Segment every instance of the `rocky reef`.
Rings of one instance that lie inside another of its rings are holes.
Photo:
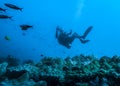
[[[0,58],[0,86],[120,86],[120,57],[116,55],[112,57],[110,57],[104,56],[99,59],[91,55],[90,56],[86,56],[81,54],[82,55],[71,57],[62,58],[56,57],[57,58],[49,57],[45,57],[43,58],[38,62],[37,63],[31,60],[25,61],[21,63],[20,63],[18,59],[10,57],[4,58]]]

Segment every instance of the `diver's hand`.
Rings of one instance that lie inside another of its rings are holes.
[[[58,25],[56,28],[56,32],[57,31],[63,32],[63,31]]]

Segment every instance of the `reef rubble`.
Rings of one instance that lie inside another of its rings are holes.
[[[0,86],[120,86],[120,57],[116,55],[112,57],[110,57],[104,56],[99,59],[98,59],[91,55],[87,56],[80,54],[82,55],[71,57],[62,58],[56,57],[57,58],[49,57],[45,57],[41,59],[40,60],[39,62],[35,62],[31,60],[25,61],[22,63],[17,63],[18,59],[10,57],[9,59],[10,59],[9,61],[5,59],[3,61],[3,58],[0,58]],[[13,63],[14,65],[11,64]],[[17,65],[14,64],[16,63]]]

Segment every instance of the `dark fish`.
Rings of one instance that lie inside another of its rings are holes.
[[[6,9],[0,8],[0,11],[2,11],[6,12]]]
[[[16,10],[20,10],[21,12],[23,8],[21,8],[15,5],[7,3],[4,4],[4,5],[10,8]]]
[[[20,26],[23,31],[24,30],[28,30],[29,28],[33,28],[33,26],[25,24],[21,25]]]
[[[0,15],[0,19],[11,19],[12,21],[12,17],[10,16],[4,15]]]
[[[42,54],[39,56],[43,57],[45,55]]]
[[[26,33],[22,33],[23,36],[26,36]]]
[[[94,26],[89,26],[91,27],[87,27],[89,28],[85,31],[83,36],[82,37],[84,40],[86,37],[92,29],[93,27]]]

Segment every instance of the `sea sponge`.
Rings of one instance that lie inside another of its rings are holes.
[[[0,76],[6,73],[6,69],[8,65],[8,63],[4,62],[5,63],[1,63],[0,66]]]

